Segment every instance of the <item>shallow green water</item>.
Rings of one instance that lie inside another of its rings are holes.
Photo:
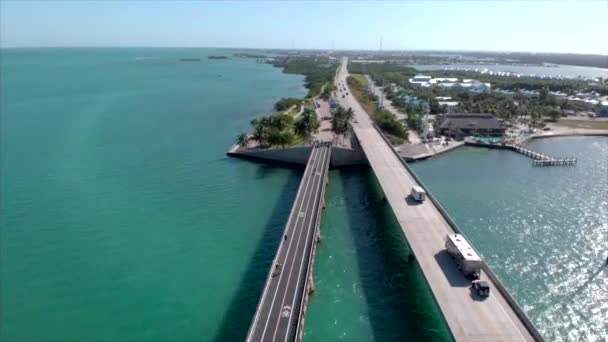
[[[528,145],[531,149],[559,157],[577,157],[577,166],[549,167],[533,167],[530,159],[510,151],[469,148],[462,148],[428,161],[411,164],[426,184],[519,302],[548,341],[605,341],[608,337],[608,268],[604,263],[608,255],[608,137],[569,137],[538,140]]]
[[[206,55],[228,54],[232,51],[184,49],[31,49],[1,51],[1,149],[0,332],[0,341],[167,340],[235,341],[244,339],[300,180],[301,172],[226,158],[225,152],[255,114],[267,112],[281,96],[304,96],[303,76],[282,74],[279,69],[250,60],[206,60]],[[328,208],[323,220],[324,241],[315,273],[318,289],[307,317],[306,341],[333,340],[348,332],[348,340],[392,340],[402,337],[442,337],[443,324],[415,263],[402,266],[407,251],[386,206],[378,203],[379,190],[368,170],[345,173],[331,172]],[[202,57],[201,62],[177,62],[179,58]],[[347,286],[347,293],[335,290]]]
[[[229,145],[255,114],[269,110],[279,97],[304,95],[303,76],[282,74],[279,69],[250,60],[207,60],[204,55],[222,53],[210,50],[99,49],[5,50],[2,56],[2,128],[1,275],[1,341],[81,340],[211,340],[219,336],[239,338],[246,332],[277,240],[299,182],[300,172],[238,161],[224,156]],[[179,57],[203,56],[201,62],[176,62]]]
[[[228,51],[185,49],[48,49],[40,50],[2,50],[0,69],[1,150],[0,179],[0,341],[88,340],[176,340],[229,341],[244,339],[302,172],[226,158],[225,151],[255,114],[267,112],[279,97],[304,95],[303,78],[250,60],[207,60],[205,56],[232,53]],[[532,147],[552,154],[579,157],[579,165],[569,168],[533,168],[528,159],[510,152],[465,148],[413,166],[513,292],[549,340],[600,340],[606,333],[608,273],[599,267],[607,246],[608,146],[602,138],[570,138],[535,142]],[[306,341],[445,340],[448,334],[416,263],[407,261],[407,246],[370,170],[331,171],[321,231],[323,237],[315,264],[316,290],[306,317],[305,336]],[[201,62],[177,62],[178,58],[202,57]]]
[[[399,341],[410,340],[445,341],[451,338],[418,264],[414,261],[408,261],[409,250],[402,232],[388,203],[382,200],[382,191],[372,171],[368,169],[347,171],[331,171],[326,199],[327,208],[324,213],[321,228],[322,241],[317,252],[314,271],[315,292],[311,298],[306,317],[304,341]]]

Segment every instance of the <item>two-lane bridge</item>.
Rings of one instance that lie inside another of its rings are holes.
[[[302,322],[307,301],[308,291],[312,285],[311,272],[315,246],[318,240],[318,230],[324,203],[324,194],[328,178],[328,171],[331,153],[331,142],[322,142],[315,145],[312,150],[279,246],[269,272],[266,283],[251,326],[248,334],[247,341],[293,341],[300,338]]]

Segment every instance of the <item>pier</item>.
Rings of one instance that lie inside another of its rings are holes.
[[[332,151],[331,142],[319,142],[313,146],[293,205],[274,259],[269,271],[260,302],[257,306],[255,315],[247,336],[247,341],[301,341],[304,317],[307,306],[309,293],[313,290],[312,268],[317,244],[320,238],[319,231],[320,220],[324,204],[324,195],[328,179],[328,172]]]
[[[573,157],[565,158],[560,158],[552,157],[542,153],[531,150],[519,144],[491,143],[481,141],[477,139],[465,138],[465,145],[491,148],[504,149],[508,149],[521,154],[532,159],[532,166],[569,166],[576,165],[577,159]]]

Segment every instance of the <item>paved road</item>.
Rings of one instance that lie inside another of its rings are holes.
[[[323,198],[330,159],[331,147],[329,143],[315,145],[313,149],[307,165],[293,206],[285,228],[284,237],[281,242],[270,270],[264,290],[247,337],[247,341],[278,341],[282,342],[295,340],[298,322],[306,289],[306,277],[311,257],[312,247],[315,242],[315,233],[320,217],[323,205]],[[277,270],[276,265],[280,265]]]
[[[453,335],[457,341],[533,341],[532,337],[503,297],[492,283],[490,296],[483,301],[473,296],[469,288],[470,281],[464,278],[448,255],[444,251],[445,235],[452,232],[449,225],[432,202],[428,200],[419,205],[405,199],[416,182],[372,125],[368,116],[350,93],[345,98],[339,97],[342,106],[353,108],[356,120],[353,124],[353,129],[397,219]],[[343,60],[336,82],[347,84],[346,60]],[[487,280],[487,275],[482,273],[482,278]]]

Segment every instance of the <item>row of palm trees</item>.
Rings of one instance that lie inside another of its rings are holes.
[[[241,147],[247,147],[250,141],[254,141],[261,147],[280,146],[284,148],[292,144],[297,141],[296,136],[300,137],[305,141],[309,141],[312,135],[318,131],[319,125],[316,114],[314,110],[307,109],[295,120],[290,114],[276,114],[265,117],[256,118],[250,121],[252,128],[252,134],[241,133],[237,137],[237,144]]]

